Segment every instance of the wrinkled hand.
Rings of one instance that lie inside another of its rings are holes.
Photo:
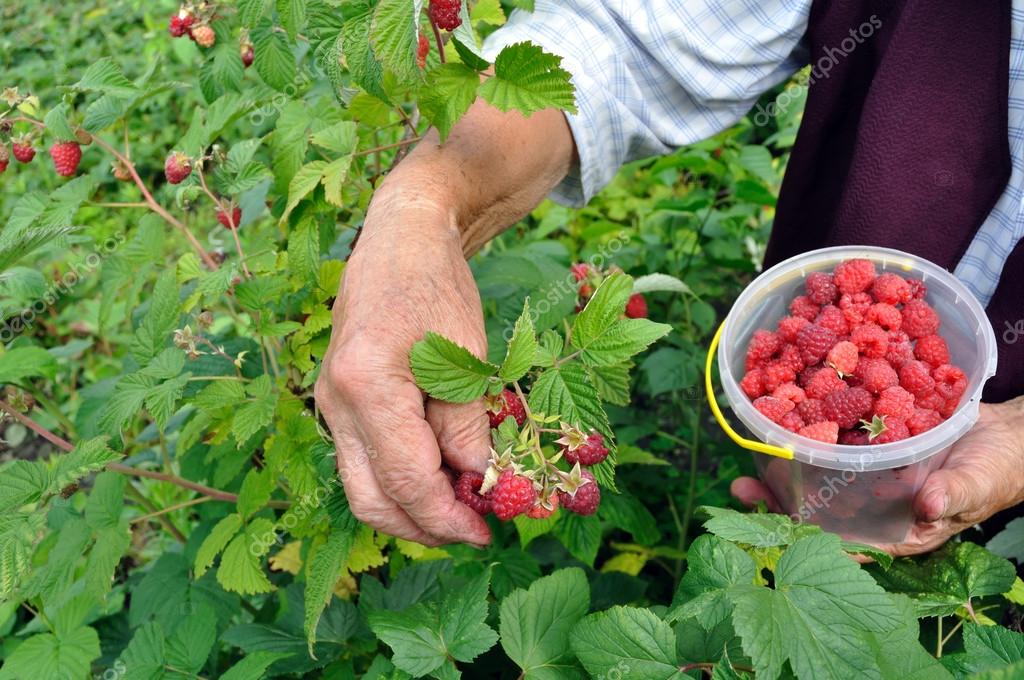
[[[1002,404],[981,404],[980,419],[973,429],[955,445],[941,468],[929,474],[912,505],[917,519],[904,543],[877,546],[895,556],[918,554],[936,549],[957,533],[990,517],[1000,511],[1024,501],[1024,397]],[[763,500],[772,512],[781,512],[780,506],[764,483],[749,477],[741,477],[732,482],[731,493],[748,506]]]
[[[450,542],[488,543],[490,532],[481,517],[455,499],[447,471],[485,470],[490,442],[487,418],[482,403],[455,405],[424,399],[409,369],[409,349],[430,330],[443,334],[483,357],[487,349],[479,294],[466,261],[453,219],[440,207],[426,204],[420,197],[376,197],[360,242],[349,262],[333,312],[333,333],[315,390],[316,400],[329,426],[336,444],[338,469],[354,516],[382,532],[428,545]]]

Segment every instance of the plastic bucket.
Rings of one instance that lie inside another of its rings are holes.
[[[796,520],[814,523],[847,539],[873,543],[894,543],[904,541],[913,522],[912,501],[929,473],[943,464],[953,444],[976,424],[984,383],[995,374],[997,359],[996,337],[980,303],[951,273],[922,258],[896,250],[866,246],[843,246],[810,251],[778,264],[757,277],[738,298],[715,337],[708,354],[707,391],[712,410],[727,433],[741,445],[757,452],[756,462],[760,475],[786,512]],[[776,322],[788,313],[788,305],[802,287],[807,273],[832,270],[840,262],[854,258],[871,259],[879,272],[892,271],[904,277],[922,280],[928,287],[926,301],[939,313],[942,323],[938,333],[947,341],[953,362],[964,370],[970,382],[959,406],[949,419],[930,430],[905,440],[879,445],[833,445],[811,440],[784,429],[757,411],[739,386],[744,370],[746,348],[755,329],[775,327]],[[755,440],[743,438],[730,427],[715,402],[710,375],[711,360],[717,355],[722,388],[736,418],[745,426]]]

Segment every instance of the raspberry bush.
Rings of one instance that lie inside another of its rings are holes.
[[[330,309],[373,190],[431,126],[445,137],[476,96],[504,110],[574,109],[574,89],[558,58],[529,43],[508,47],[491,66],[479,55],[481,40],[528,0],[260,0],[175,2],[118,0],[100,4],[41,2],[0,9],[0,310],[0,679],[47,678],[683,678],[1014,677],[1021,665],[1020,611],[1024,590],[1011,561],[1022,561],[1020,520],[980,548],[977,534],[923,559],[899,561],[778,515],[730,510],[729,481],[754,465],[716,429],[699,388],[705,348],[732,300],[757,273],[781,176],[800,116],[799,88],[766,96],[776,114],[765,123],[754,116],[712,140],[631,165],[584,210],[544,204],[470,262],[484,302],[489,353],[480,357],[433,333],[410,349],[410,365],[424,393],[453,403],[481,400],[490,415],[492,454],[487,473],[452,476],[456,497],[486,517],[495,536],[491,546],[427,548],[374,531],[351,515],[311,393],[330,334]],[[890,412],[904,416],[908,436],[935,426],[962,385],[916,287],[854,269],[832,281],[818,277],[779,328],[761,339],[743,386],[766,416],[791,429]],[[827,367],[799,381],[807,357]],[[831,395],[843,381],[860,380],[842,399]],[[872,556],[878,564],[858,567],[849,554]]]

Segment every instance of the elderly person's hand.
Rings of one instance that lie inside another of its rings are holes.
[[[929,475],[914,501],[915,523],[904,543],[878,546],[894,556],[918,554],[936,549],[957,533],[990,517],[1000,511],[1024,502],[1024,396],[1002,404],[982,404],[978,424],[954,446],[942,467]],[[771,511],[780,512],[779,505],[765,484],[751,477],[741,477],[732,482],[731,493],[748,506],[763,500]]]

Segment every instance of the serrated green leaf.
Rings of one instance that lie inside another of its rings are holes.
[[[621,273],[615,273],[605,279],[599,286],[585,307],[579,314],[573,324],[571,342],[572,346],[579,349],[588,345],[606,333],[617,322],[622,318],[629,298],[632,293],[633,279]]]
[[[256,594],[273,591],[274,587],[265,574],[261,562],[261,558],[273,544],[275,536],[273,522],[263,518],[256,518],[239,534],[233,538],[224,551],[217,572],[217,580],[225,590],[246,595]]]
[[[0,600],[6,600],[11,597],[30,567],[32,554],[36,544],[42,539],[45,529],[45,514],[37,512],[8,512],[0,513]]]
[[[734,544],[715,536],[706,534],[695,539],[688,550],[687,557],[688,568],[673,599],[672,605],[665,619],[670,622],[691,617],[699,617],[705,626],[714,626],[727,617],[731,607],[725,600],[727,590],[734,585],[749,585],[755,582],[758,570],[755,561],[742,549]]]
[[[304,26],[306,21],[306,0],[276,0],[276,6],[279,19],[291,39],[295,40],[298,34]]]
[[[967,621],[964,625],[964,645],[966,652],[965,664],[972,673],[1001,669],[1024,660],[1024,633],[1009,630],[1000,626],[984,626]]]
[[[505,358],[498,375],[504,382],[514,382],[523,377],[532,366],[538,347],[537,340],[528,299],[527,299],[522,313],[515,323]]]
[[[74,132],[68,121],[67,115],[68,109],[67,105],[62,103],[56,106],[47,113],[43,121],[47,132],[59,141],[74,141],[75,137]]]
[[[288,245],[288,263],[289,271],[294,281],[302,284],[306,284],[315,278],[319,269],[320,247],[320,230],[315,220],[311,215],[302,219],[290,231]]]
[[[334,587],[344,570],[353,544],[354,532],[350,527],[333,529],[326,542],[317,548],[308,564],[306,573],[305,606],[303,627],[311,656],[315,641],[317,627],[324,609],[330,601]]]
[[[374,12],[369,34],[374,55],[386,69],[394,74],[402,85],[410,85],[417,82],[421,76],[416,61],[418,42],[418,27],[414,3],[409,0],[380,0]]]
[[[702,506],[697,510],[709,518],[702,524],[708,531],[727,540],[762,548],[789,545],[800,538],[820,533],[821,529],[815,525],[803,523],[797,524],[788,516],[779,514],[743,513],[731,509]]]
[[[337,154],[350,154],[355,150],[357,142],[357,124],[351,121],[341,121],[319,131],[312,136],[312,144]]]
[[[370,8],[365,12],[349,18],[344,22],[340,39],[343,53],[353,81],[369,93],[386,102],[388,101],[388,96],[383,86],[383,66],[374,54],[371,42],[370,34],[374,11]]]
[[[149,298],[149,309],[136,331],[131,346],[131,350],[137,361],[143,365],[158,354],[169,342],[179,316],[179,291],[174,267],[168,267],[159,277]]]
[[[421,92],[419,98],[420,109],[425,117],[438,129],[442,143],[446,140],[451,130],[458,121],[469,109],[475,100],[480,82],[480,77],[477,71],[463,64],[449,63],[439,65],[427,73],[425,88]]]
[[[264,15],[271,0],[238,0],[237,7],[238,8],[239,20],[243,26],[252,27],[256,25]]]
[[[559,680],[582,677],[582,672],[577,665],[569,645],[570,631],[588,611],[590,602],[590,588],[583,571],[577,568],[561,569],[533,582],[527,590],[515,590],[502,601],[500,607],[500,634],[502,647],[508,655],[522,670],[523,680]]]
[[[104,406],[99,419],[99,427],[102,432],[117,433],[133,418],[142,410],[145,399],[149,391],[157,382],[155,378],[139,373],[123,376],[117,383],[114,393]]]
[[[229,407],[234,408],[246,398],[243,385],[240,381],[230,380],[213,381],[195,396],[191,401],[194,406],[203,411],[210,412]]]
[[[262,79],[271,87],[279,91],[284,91],[288,87],[294,84],[297,70],[295,58],[285,36],[274,31],[272,25],[265,20],[251,32],[255,55],[254,67]]]
[[[118,460],[122,454],[113,451],[107,446],[105,437],[98,437],[92,439],[81,441],[70,452],[58,456],[51,472],[50,487],[51,492],[55,493],[69,484],[91,473],[101,469],[108,463]]]
[[[674,680],[686,677],[678,668],[675,638],[672,628],[649,610],[617,606],[603,612],[589,615],[576,625],[570,638],[572,649],[591,676],[609,677],[619,674],[640,680]]]
[[[480,398],[486,391],[491,379],[499,370],[497,366],[481,360],[465,348],[436,333],[428,332],[425,339],[416,343],[410,353],[411,368],[418,386],[434,398],[454,403],[468,403]]]
[[[691,289],[681,280],[673,276],[661,273],[654,273],[637,278],[634,282],[633,289],[633,294],[641,294],[653,292],[673,292],[685,294],[692,293]]]
[[[265,651],[254,651],[246,653],[246,656],[220,676],[220,680],[259,680],[264,677],[267,669],[276,661],[290,657],[293,654]]]
[[[601,529],[599,520],[593,516],[583,516],[568,512],[561,513],[553,531],[555,535],[572,555],[588,566],[593,566],[598,551],[601,543]]]
[[[150,622],[138,628],[119,658],[122,664],[129,672],[125,674],[125,680],[158,680],[164,677],[165,640],[162,628],[158,623]]]
[[[264,507],[269,500],[275,487],[275,480],[273,474],[267,469],[258,470],[254,468],[249,471],[243,480],[242,485],[239,491],[236,506],[238,513],[245,519]]]
[[[235,537],[242,524],[242,517],[236,513],[232,513],[219,521],[204,540],[196,553],[195,564],[196,578],[201,577],[212,564],[217,555],[225,548],[230,540]]]
[[[276,395],[267,395],[245,403],[236,411],[232,424],[232,434],[240,447],[262,428],[267,426],[272,422],[277,403]]]
[[[1013,559],[1019,563],[1024,563],[1024,517],[1019,517],[1008,522],[1005,528],[990,540],[986,545],[986,549],[995,554],[1008,559]]]
[[[628,406],[631,400],[630,393],[630,371],[634,365],[630,362],[624,363],[587,367],[588,374],[602,401],[621,406]]]
[[[540,46],[527,42],[506,46],[495,59],[495,74],[481,84],[480,95],[491,104],[502,111],[518,110],[526,115],[548,108],[556,108],[575,113],[575,90],[569,73],[560,67],[561,57],[546,53]]]
[[[217,619],[213,610],[209,605],[203,604],[192,609],[179,621],[172,634],[166,641],[165,654],[166,665],[178,671],[182,671],[188,676],[194,676],[202,669],[217,639]]]
[[[24,505],[38,501],[49,489],[49,475],[46,467],[42,463],[23,460],[15,460],[0,469],[0,513],[19,508]]]
[[[139,93],[139,89],[123,75],[121,69],[111,57],[103,57],[89,65],[79,81],[71,87],[85,91],[92,91],[123,98],[129,98]]]
[[[56,634],[45,633],[32,636],[19,645],[5,660],[4,666],[0,670],[0,679],[21,680],[25,678],[82,678],[88,675],[92,661],[98,658],[101,654],[99,637],[95,629],[88,627],[81,627],[76,629]]]
[[[53,355],[41,348],[25,346],[7,350],[0,358],[0,384],[16,383],[28,378],[39,377],[54,378],[57,368],[57,363]]]
[[[161,431],[165,430],[171,417],[175,413],[177,403],[180,399],[188,382],[191,377],[191,373],[186,373],[177,377],[163,382],[149,389],[145,397],[145,406]]]
[[[288,199],[285,210],[280,219],[283,223],[302,199],[309,195],[323,179],[329,164],[327,161],[317,160],[309,163],[301,167],[291,180],[288,190]]]

